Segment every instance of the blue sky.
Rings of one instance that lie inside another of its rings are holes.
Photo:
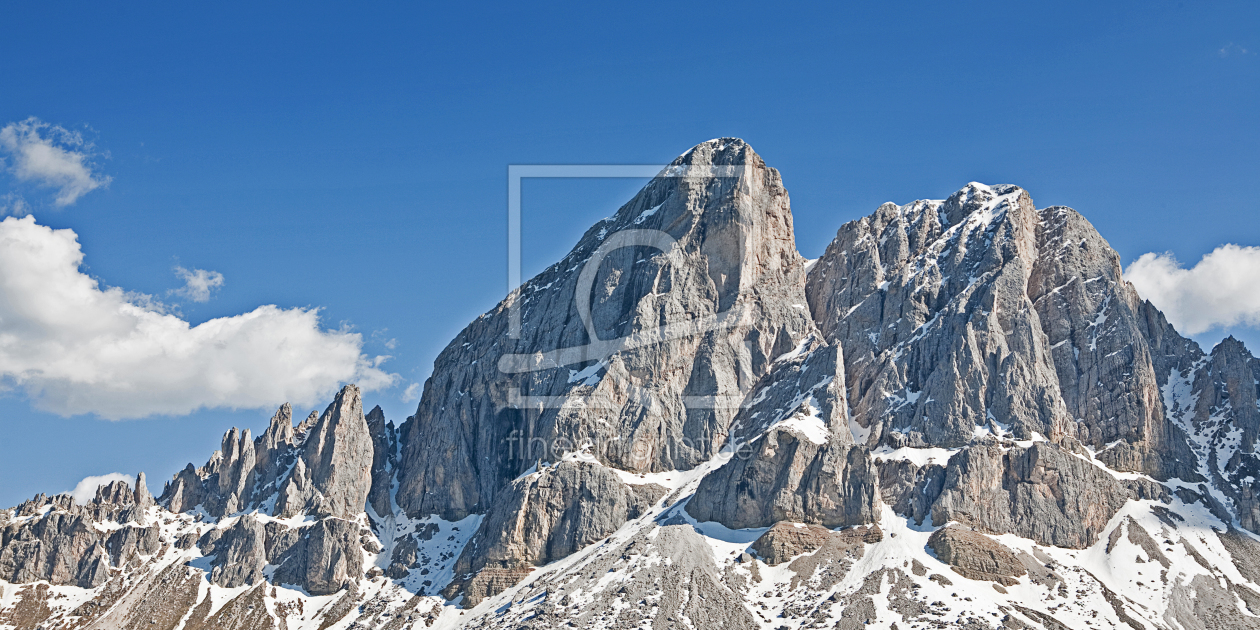
[[[425,378],[437,353],[466,323],[498,302],[505,289],[507,164],[665,163],[701,140],[741,136],[785,176],[802,254],[817,257],[842,223],[869,213],[882,202],[944,197],[971,181],[1020,184],[1042,205],[1070,205],[1085,214],[1129,263],[1148,252],[1172,252],[1187,269],[1222,245],[1260,246],[1256,185],[1260,159],[1260,6],[1245,2],[987,3],[888,3],[867,9],[762,3],[703,5],[672,2],[620,7],[438,4],[407,7],[225,4],[196,9],[164,3],[120,8],[62,3],[10,3],[0,10],[0,127],[38,118],[44,139],[58,127],[80,135],[76,150],[101,185],[60,206],[55,188],[18,176],[12,154],[0,179],[0,195],[44,226],[76,232],[86,273],[105,286],[154,297],[192,325],[273,305],[286,314],[319,307],[320,328],[361,334],[364,357],[391,356],[375,368],[398,379],[366,396],[398,423],[415,410],[404,390]],[[37,402],[7,374],[0,409],[0,505],[12,505],[38,491],[67,491],[88,474],[147,472],[155,489],[188,461],[202,464],[229,426],[263,428],[273,409],[221,407],[113,422],[96,413],[60,416],[72,404],[47,393]],[[644,182],[632,180],[527,181],[523,202],[526,275],[561,257],[591,223],[611,213]],[[182,293],[177,268],[218,272],[224,281],[201,303]],[[1232,332],[1256,348],[1260,331],[1241,325],[1197,335],[1207,345]],[[1223,257],[1217,261],[1255,286],[1247,268]]]

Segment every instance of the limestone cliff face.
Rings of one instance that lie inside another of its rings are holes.
[[[944,201],[920,201],[903,207],[885,203],[872,216],[844,225],[821,259],[810,269],[807,292],[814,318],[827,337],[844,348],[848,389],[858,422],[869,427],[879,444],[911,443],[954,448],[968,444],[978,431],[1025,440],[1038,435],[1054,441],[1068,435],[1099,451],[1099,457],[1117,470],[1137,471],[1163,478],[1198,479],[1195,461],[1184,432],[1165,417],[1142,301],[1121,276],[1118,256],[1084,218],[1067,207],[1036,209],[1027,193],[1018,187],[971,184]]]
[[[613,471],[598,464],[568,461],[516,480],[496,500],[495,506],[486,517],[455,565],[455,574],[467,576],[451,584],[447,591],[449,598],[464,594],[468,604],[473,605],[513,584],[532,567],[561,559],[613,533],[627,521],[641,516],[666,493],[665,488],[651,484],[627,484]]]
[[[372,482],[371,474],[374,455],[373,440],[363,413],[360,390],[351,384],[342,390],[306,434],[294,470],[281,486],[275,512],[277,516],[285,517],[301,513],[314,512],[345,519],[363,512]]]
[[[990,427],[1026,439],[1034,433],[1053,438],[1071,431],[1071,420],[1058,389],[1049,344],[1026,288],[1036,257],[1038,213],[1027,193],[1015,186],[991,187],[972,184],[943,201],[921,201],[905,206],[885,204],[869,217],[846,224],[809,272],[807,293],[814,318],[825,335],[844,349],[846,378],[855,419],[881,444],[897,439],[893,434],[909,434],[932,446],[957,447],[970,443],[978,427]]]
[[[726,441],[731,421],[746,390],[767,371],[771,359],[791,349],[811,328],[803,294],[804,261],[795,250],[788,198],[779,175],[741,140],[723,139],[703,143],[684,154],[614,215],[591,228],[563,260],[544,271],[461,332],[438,358],[414,419],[401,428],[398,504],[413,517],[434,514],[453,520],[488,510],[498,492],[540,458],[551,462],[586,443],[598,446],[597,458],[606,465],[633,472],[689,469],[712,457]],[[511,337],[511,310],[519,309],[520,336]]]
[[[685,510],[700,521],[715,521],[734,529],[768,527],[779,521],[819,524],[832,528],[877,522],[879,507],[878,478],[861,428],[851,424],[846,397],[842,348],[810,337],[796,350],[779,358],[748,395],[733,423],[730,460],[702,480]]]

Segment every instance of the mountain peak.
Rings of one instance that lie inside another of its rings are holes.
[[[740,138],[724,137],[710,140],[696,145],[682,154],[671,163],[675,165],[708,165],[741,166],[747,164],[749,156],[756,158],[759,163],[760,159],[750,145]]]

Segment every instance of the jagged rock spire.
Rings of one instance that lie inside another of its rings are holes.
[[[275,509],[277,515],[288,516],[307,511],[347,518],[363,512],[372,481],[373,441],[362,409],[361,392],[356,385],[346,385],[309,430],[302,445],[298,464],[283,485]]]

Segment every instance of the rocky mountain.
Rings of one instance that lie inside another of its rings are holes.
[[[1182,336],[1122,278],[1119,257],[1083,216],[1066,207],[1037,208],[1026,190],[970,183],[946,199],[880,206],[872,215],[844,224],[819,260],[807,261],[796,250],[787,194],[779,174],[738,138],[705,142],[684,153],[616,213],[589,229],[568,254],[466,327],[439,356],[414,416],[395,426],[351,384],[300,423],[285,404],[259,437],[233,428],[207,462],[176,473],[155,500],[142,473],[134,487],[115,481],[82,506],[68,495],[39,496],[0,514],[0,630],[398,630],[404,628],[1047,628],[1260,628],[1260,362],[1232,338],[1207,351]]]

